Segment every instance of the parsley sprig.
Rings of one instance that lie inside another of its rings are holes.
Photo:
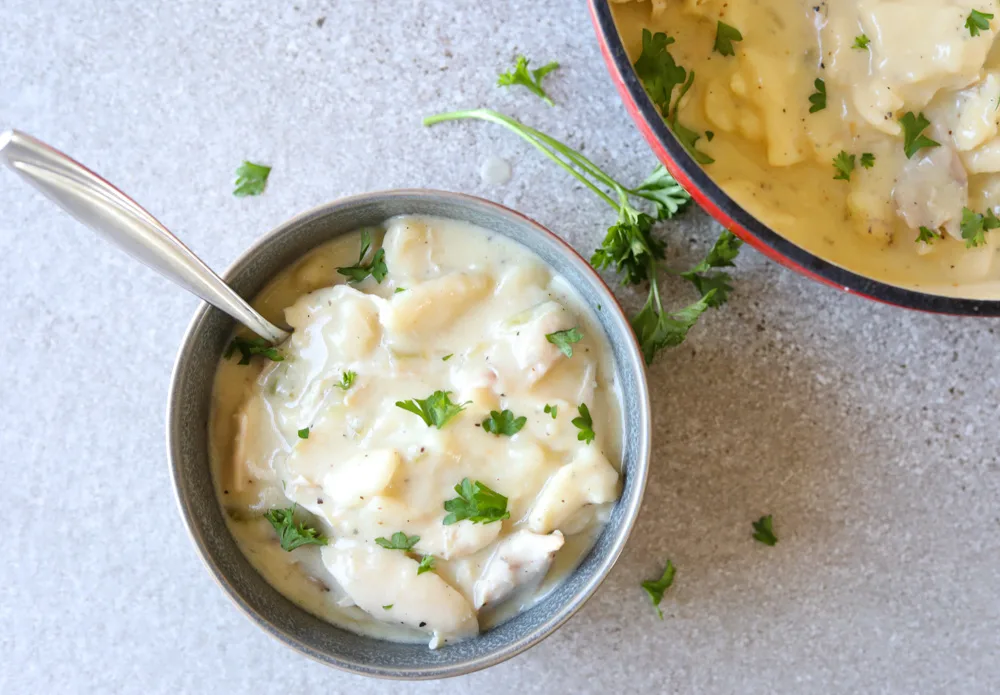
[[[809,109],[809,113],[814,113],[826,109],[827,105],[827,95],[825,83],[823,79],[817,78],[814,83],[816,91],[808,97],[811,105]]]
[[[915,241],[927,244],[932,244],[934,240],[939,240],[943,237],[941,234],[925,226],[920,226],[919,229],[918,234]]]
[[[361,231],[361,247],[358,261],[354,266],[336,268],[338,273],[348,278],[350,282],[360,282],[370,276],[380,283],[385,279],[388,271],[384,258],[385,254],[384,249],[377,249],[370,262],[366,263],[364,261],[371,247],[371,233],[366,229]]]
[[[773,530],[773,515],[767,515],[762,517],[757,522],[752,522],[752,526],[754,530],[752,537],[759,542],[769,546],[775,546],[778,540]]]
[[[566,357],[571,358],[573,355],[573,349],[572,345],[583,339],[583,335],[578,328],[574,327],[569,329],[546,334],[546,340],[557,347]]]
[[[965,239],[967,248],[977,247],[986,244],[985,233],[1000,228],[1000,221],[991,209],[987,209],[983,214],[977,213],[966,207],[963,211],[960,227],[961,236]]]
[[[851,174],[854,170],[856,165],[856,155],[846,153],[848,152],[841,150],[833,160],[833,165],[837,173],[833,176],[834,180],[839,180],[850,181]]]
[[[303,522],[295,524],[294,515],[297,504],[284,509],[279,508],[269,510],[265,516],[277,533],[280,544],[282,549],[289,552],[304,545],[325,545],[328,541],[316,528],[310,527]]]
[[[451,120],[476,119],[491,122],[511,130],[568,172],[615,211],[618,217],[590,261],[598,269],[612,268],[623,277],[623,284],[649,283],[649,296],[642,310],[631,320],[647,363],[651,362],[660,350],[680,344],[706,308],[719,306],[727,295],[712,288],[697,302],[675,313],[667,312],[662,305],[658,284],[659,262],[664,258],[665,244],[651,235],[655,221],[670,218],[690,203],[690,196],[661,165],[637,188],[630,189],[614,179],[581,153],[550,136],[504,115],[488,109],[477,109],[445,113],[425,118],[423,124],[428,126]],[[742,243],[728,232],[722,232],[719,241],[737,250]],[[644,200],[655,205],[655,217],[635,207]]]
[[[714,159],[695,147],[701,136],[698,132],[678,123],[678,115],[680,103],[694,82],[695,73],[678,65],[668,49],[676,40],[662,32],[652,33],[644,28],[642,35],[642,47],[641,54],[633,66],[646,91],[654,103],[659,109],[666,123],[674,133],[678,140],[698,163],[705,165],[713,163]],[[678,88],[678,96],[673,99],[674,88]]]
[[[519,85],[524,86],[550,106],[555,105],[542,86],[542,79],[551,72],[559,68],[559,62],[551,62],[533,71],[528,68],[529,60],[523,56],[517,56],[515,68],[499,75],[497,86],[508,86]]]
[[[418,566],[417,573],[418,576],[426,572],[433,571],[435,559],[433,555],[423,555]]]
[[[271,169],[271,167],[253,163],[248,161],[244,161],[236,171],[237,178],[235,184],[233,195],[237,197],[256,196],[264,192]]]
[[[464,477],[461,482],[453,488],[459,496],[444,502],[444,508],[448,513],[443,520],[443,525],[451,525],[467,519],[474,523],[491,523],[509,518],[510,514],[507,508],[507,497],[498,493],[479,481],[473,482]]]
[[[717,33],[713,49],[717,52],[724,56],[732,56],[736,54],[733,45],[733,41],[743,41],[743,36],[739,30],[718,20],[717,25]]]
[[[245,365],[249,364],[253,356],[260,355],[272,361],[279,362],[284,360],[283,354],[263,338],[259,337],[250,338],[235,336],[223,354],[224,359],[229,359],[238,350],[241,356],[238,365]]]
[[[994,18],[994,14],[981,12],[973,9],[966,21],[965,26],[969,29],[971,37],[979,36],[981,31],[988,31],[990,28],[990,20]]]
[[[912,158],[918,151],[924,148],[939,147],[939,143],[921,133],[931,124],[921,111],[916,117],[912,112],[908,112],[900,118],[899,122],[903,128],[904,142],[904,151],[908,159]]]
[[[406,401],[396,401],[395,406],[418,415],[428,427],[432,426],[441,429],[451,419],[465,409],[466,403],[460,404],[451,403],[450,392],[437,390],[425,399],[413,399]]]
[[[375,543],[381,547],[390,550],[397,550],[410,551],[420,539],[419,535],[409,536],[404,532],[401,531],[393,533],[389,540],[384,537],[379,537],[375,539]]]
[[[661,620],[663,619],[662,609],[660,607],[664,594],[670,587],[673,583],[676,571],[670,560],[668,560],[665,568],[659,579],[642,581],[641,586],[648,594]]]
[[[587,405],[585,403],[578,405],[578,417],[572,419],[571,423],[579,430],[578,435],[578,440],[583,441],[589,445],[595,438],[595,433],[593,429],[593,421]]]
[[[853,49],[862,50],[869,50],[870,38],[866,34],[862,34],[855,37],[854,42],[852,46]]]
[[[502,411],[491,411],[490,416],[481,423],[482,427],[485,431],[498,436],[503,435],[508,436],[512,436],[520,431],[526,423],[527,419],[525,416],[515,417],[511,410],[505,409]]]

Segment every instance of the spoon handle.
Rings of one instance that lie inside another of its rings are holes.
[[[148,212],[105,180],[66,155],[27,134],[12,130],[0,134],[0,162],[5,164],[75,218],[149,267],[228,314],[258,335],[272,342],[282,342],[289,334],[266,320]]]

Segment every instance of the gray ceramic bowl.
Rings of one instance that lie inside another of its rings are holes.
[[[207,442],[211,387],[216,366],[234,325],[229,317],[205,304],[198,309],[184,337],[173,372],[167,412],[167,446],[180,511],[203,560],[224,591],[259,626],[280,641],[325,664],[363,675],[405,679],[443,678],[471,672],[506,660],[542,640],[568,619],[593,594],[620,555],[637,515],[647,477],[650,437],[649,402],[642,357],[626,317],[611,292],[587,262],[557,236],[522,215],[488,201],[452,193],[416,190],[367,194],[320,206],[295,218],[266,235],[238,259],[223,277],[243,297],[254,297],[274,275],[323,242],[401,214],[435,215],[469,222],[513,239],[533,251],[574,286],[590,307],[602,306],[595,312],[612,345],[616,379],[624,398],[623,492],[603,533],[577,570],[538,605],[474,639],[432,651],[422,644],[398,644],[356,635],[314,617],[277,592],[250,566],[228,531],[211,479]]]

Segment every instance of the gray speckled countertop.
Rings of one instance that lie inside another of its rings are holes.
[[[623,557],[598,594],[564,628],[525,655],[445,686],[474,693],[1000,693],[1000,464],[998,458],[997,320],[941,318],[880,306],[812,283],[747,250],[738,262],[737,292],[729,306],[707,317],[683,347],[661,357],[650,372],[656,431],[652,470],[641,518]],[[567,139],[628,181],[644,175],[655,163],[612,89],[582,2],[345,0],[127,2],[123,0],[4,0],[0,64],[0,127],[16,126],[64,149],[132,194],[212,265],[221,269],[259,235],[299,211],[348,193],[423,185],[484,195],[529,214],[589,253],[610,221],[607,208],[513,136],[481,122],[421,129],[420,116],[452,107],[492,105]],[[203,568],[179,520],[167,475],[163,432],[168,370],[195,301],[91,235],[9,174],[0,171],[0,255],[3,331],[0,503],[5,516],[0,565],[0,693],[433,693],[443,685],[376,682],[329,670],[273,642],[234,609]],[[549,109],[523,91],[498,91],[492,83],[520,50],[537,61],[560,60],[564,67],[548,80],[558,107]],[[674,262],[685,263],[704,250],[718,228],[696,211],[665,230]],[[247,199],[231,196],[233,170],[246,157],[275,167],[265,196]],[[637,584],[670,557],[679,569],[660,622]],[[485,185],[477,171],[492,154],[512,162],[515,175],[506,186]],[[773,512],[780,545],[770,549],[750,540],[750,521]],[[691,298],[688,288],[671,286],[677,304]]]

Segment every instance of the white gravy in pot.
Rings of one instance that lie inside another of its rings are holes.
[[[445,219],[406,216],[365,233],[373,243],[359,262],[363,234],[351,234],[316,249],[273,280],[253,303],[266,317],[287,322],[295,332],[275,353],[252,356],[242,365],[240,350],[220,362],[214,385],[210,437],[214,481],[231,531],[245,555],[272,586],[311,613],[354,632],[394,641],[429,641],[432,648],[471,637],[533,605],[572,571],[591,547],[620,493],[621,413],[608,340],[578,295],[531,253],[514,242],[471,225]],[[325,541],[284,550],[268,513],[294,507],[294,525],[315,530]],[[374,265],[374,275],[349,281],[337,268]]]

